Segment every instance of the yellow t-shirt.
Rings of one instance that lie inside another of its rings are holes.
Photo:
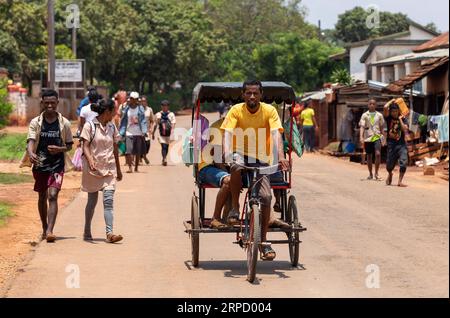
[[[248,109],[245,103],[234,105],[229,111],[221,128],[222,129],[233,133],[233,151],[246,156],[257,159],[263,162],[269,163],[272,158],[272,150],[273,144],[271,141],[271,132],[276,130],[283,134],[283,128],[276,108],[268,104],[260,103],[260,107],[256,113],[251,113]]]
[[[303,126],[312,126],[314,125],[313,118],[314,114],[315,116],[314,109],[310,108],[306,108],[308,109],[304,109],[301,114],[301,119],[303,119]]]
[[[209,129],[209,143],[203,148],[201,156],[201,161],[198,167],[199,171],[205,167],[213,163],[214,162],[213,157],[212,148],[221,150],[223,135],[223,131],[220,129],[224,119],[223,117],[212,124]],[[220,150],[219,156],[222,155]]]

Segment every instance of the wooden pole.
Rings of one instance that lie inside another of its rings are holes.
[[[47,7],[48,16],[47,17],[48,39],[48,60],[49,88],[54,90],[55,86],[55,39],[54,16],[54,0],[48,0]]]

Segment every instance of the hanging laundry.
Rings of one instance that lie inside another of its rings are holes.
[[[427,126],[428,124],[427,131],[429,132],[435,130],[437,130],[438,127],[437,122],[437,117],[439,116],[429,116],[428,119]]]
[[[436,116],[436,120],[438,127],[438,137],[439,143],[448,142],[449,140],[449,115],[447,114],[447,115]]]
[[[409,130],[415,134],[420,130],[419,124],[419,120],[420,114],[411,110],[410,111],[409,119],[410,127],[409,125]]]
[[[428,116],[421,114],[420,115],[418,119],[418,122],[421,127],[427,126],[428,122]]]

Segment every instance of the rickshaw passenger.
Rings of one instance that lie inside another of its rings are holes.
[[[222,229],[228,226],[221,222],[221,213],[230,195],[230,175],[226,170],[223,164],[208,160],[202,153],[202,159],[199,165],[199,174],[198,176],[201,183],[210,184],[220,189],[217,195],[213,217],[211,221],[210,227],[216,229]],[[221,159],[222,148],[222,139],[220,127],[225,119],[222,118],[212,124],[210,128],[210,136],[209,140],[210,146],[202,149],[211,149],[211,158],[214,159],[215,154],[219,154]],[[220,135],[216,136],[218,132]]]
[[[232,208],[229,214],[229,222],[239,221],[239,197],[242,187],[242,178],[241,173],[243,169],[242,164],[249,166],[269,166],[267,149],[271,155],[271,141],[272,135],[276,135],[277,150],[279,163],[283,171],[289,170],[289,161],[284,158],[282,134],[284,130],[277,112],[273,106],[261,102],[263,91],[262,83],[259,81],[246,81],[243,86],[243,98],[245,103],[238,104],[232,107],[226,117],[224,122],[220,128],[225,131],[223,152],[225,156],[226,162],[231,162],[231,186]],[[262,242],[266,241],[270,218],[271,210],[271,202],[272,198],[269,178],[266,174],[265,176],[259,176],[260,180],[255,186],[259,194],[261,204],[262,222]],[[253,130],[256,141],[253,146],[249,142],[251,138],[244,138],[244,143],[233,143],[233,137],[234,131],[239,128],[244,131]],[[260,249],[262,260],[273,260],[277,255],[270,245],[263,244]],[[265,149],[260,149],[256,146],[261,144],[258,140],[258,136],[261,129],[265,129]],[[241,162],[241,164],[236,164],[236,162]]]

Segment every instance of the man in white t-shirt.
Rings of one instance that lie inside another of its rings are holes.
[[[165,100],[161,102],[161,111],[156,114],[156,124],[153,129],[152,135],[152,139],[155,140],[155,133],[157,128],[159,128],[159,137],[158,139],[161,145],[162,149],[162,165],[167,167],[167,157],[169,150],[169,146],[172,139],[172,135],[175,128],[176,120],[175,114],[169,110],[169,105],[170,105],[169,101]]]
[[[102,99],[102,96],[97,93],[97,91],[90,91],[88,94],[89,104],[81,108],[79,119],[78,135],[80,134],[86,122],[90,122],[98,116],[98,114],[91,109],[91,104],[96,103],[101,99]]]
[[[126,145],[126,160],[129,167],[128,174],[133,172],[132,168],[133,158],[134,156],[134,171],[138,173],[139,160],[145,152],[145,136],[148,132],[148,124],[145,115],[145,110],[143,106],[139,104],[139,94],[133,91],[130,95],[130,99],[123,111],[119,130],[121,136],[125,139]]]

